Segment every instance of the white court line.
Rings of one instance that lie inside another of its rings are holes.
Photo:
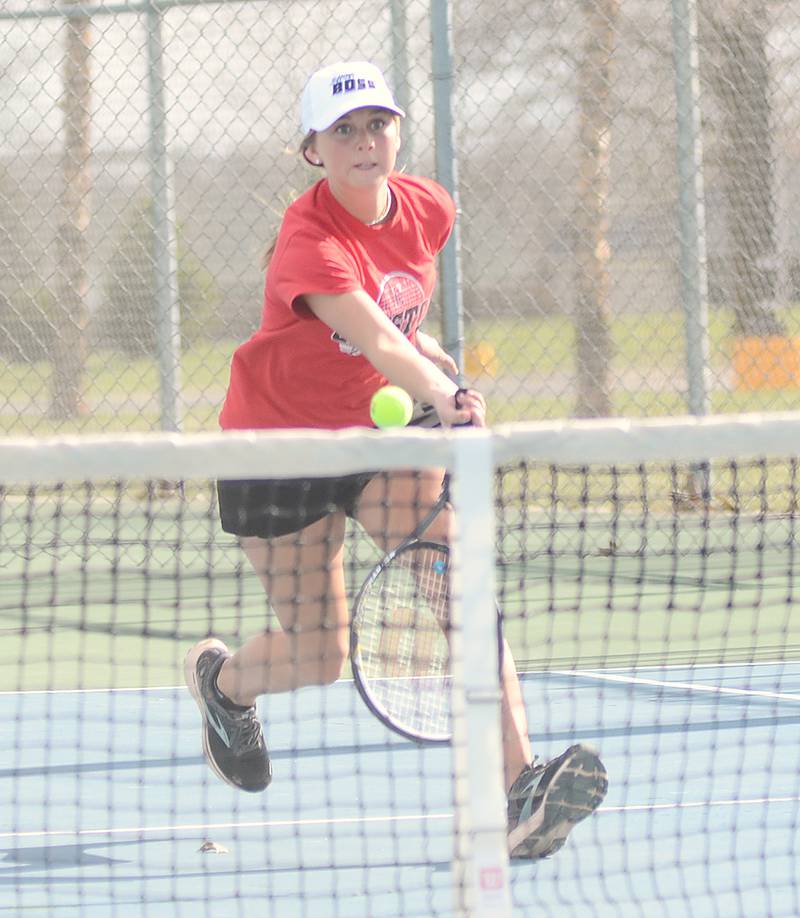
[[[20,695],[24,696],[31,695],[56,695],[79,694],[110,694],[139,693],[188,691],[185,684],[175,685],[129,687],[83,688],[51,689],[25,690],[8,690],[0,691],[0,697]],[[334,685],[353,683],[353,679],[339,679]]]
[[[29,695],[54,695],[77,694],[102,694],[135,693],[186,690],[186,685],[179,686],[116,687],[102,688],[96,688],[21,690],[10,690],[0,691],[0,696]]]
[[[18,695],[53,695],[76,694],[137,693],[167,691],[186,691],[186,685],[177,685],[126,687],[54,689],[24,690],[8,690],[0,691],[0,697]],[[800,660],[762,660],[753,662],[709,663],[698,664],[693,668],[702,669],[780,667],[784,670],[792,666],[800,667]],[[661,672],[673,670],[686,670],[691,665],[677,663],[673,664],[650,664],[632,667],[614,667],[596,674],[594,678],[611,678],[613,673],[635,670],[656,670]],[[569,670],[520,670],[518,675],[544,675],[551,674],[576,676],[590,675],[589,671]],[[353,680],[348,678],[340,678],[334,685],[353,685]],[[664,683],[675,685],[680,683]]]
[[[196,832],[204,833],[223,830],[238,830],[258,828],[299,828],[313,826],[335,826],[446,820],[454,818],[452,813],[418,813],[420,814],[346,817],[327,819],[306,819],[184,824],[157,826],[119,827],[70,830],[44,830],[0,833],[0,839],[57,838],[83,838],[87,837],[129,835],[139,836]],[[595,811],[599,814],[650,812],[702,808],[745,806],[800,802],[800,795],[787,796],[639,804],[628,804],[617,806],[601,806]]]
[[[753,668],[764,667],[778,667],[786,669],[794,666],[800,668],[800,660],[774,659],[776,660],[764,660],[729,662],[681,663],[659,663],[637,664],[626,666],[617,666],[606,668],[603,672],[628,672],[632,670],[640,671],[655,670],[661,671],[695,669]],[[530,673],[535,673],[538,671],[533,669]]]
[[[800,694],[773,692],[759,690],[730,688],[703,684],[650,679],[633,676],[625,676],[602,672],[584,671],[552,671],[552,674],[628,684],[679,689],[723,695],[729,695],[751,697],[759,697],[785,701],[800,701]]]
[[[751,805],[760,805],[777,803],[800,802],[800,795],[792,796],[737,799],[698,801],[688,801],[675,803],[630,805],[601,807],[597,809],[597,813],[642,812],[699,808],[724,807]]]
[[[737,669],[755,669],[761,667],[779,668],[782,673],[787,672],[792,673],[793,667],[800,675],[800,660],[759,660],[759,661],[704,663],[634,664],[627,666],[616,666],[601,670],[594,670],[606,674],[654,671],[660,672],[683,671],[688,669],[699,670],[720,670],[728,668]],[[517,673],[521,676],[530,676],[545,675],[549,673],[560,674],[579,675],[589,671],[577,670],[548,670],[540,669],[526,670],[520,669]]]
[[[0,833],[0,838],[26,838],[83,837],[126,834],[143,835],[184,832],[213,831],[232,829],[270,828],[320,826],[341,826],[355,824],[395,823],[425,820],[440,820],[452,818],[452,813],[423,813],[419,814],[347,817],[331,818],[279,820],[185,824],[158,826],[122,827],[84,829],[46,830]]]

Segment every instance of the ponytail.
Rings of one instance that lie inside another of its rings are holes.
[[[277,242],[277,236],[275,236],[265,250],[260,259],[259,266],[262,271],[266,271],[274,254]],[[299,147],[299,151],[305,161],[311,165],[315,165],[306,158],[306,152],[310,147],[316,132],[312,130],[307,133],[302,140]]]

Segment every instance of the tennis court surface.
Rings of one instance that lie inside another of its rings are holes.
[[[218,528],[210,479],[221,473],[218,442],[176,448],[153,439],[145,447],[126,441],[127,460],[96,443],[91,462],[61,442],[39,467],[23,442],[0,450],[6,482],[0,497],[0,600],[6,651],[0,679],[0,711],[7,739],[0,751],[0,914],[34,916],[432,916],[465,914],[456,837],[470,817],[458,818],[454,780],[463,750],[450,745],[421,747],[390,732],[368,713],[350,679],[258,700],[274,764],[274,782],[263,795],[241,794],[216,779],[202,758],[198,710],[181,681],[181,660],[192,641],[212,633],[233,644],[274,623],[265,597],[235,543]],[[577,740],[597,747],[609,773],[609,795],[555,857],[534,863],[511,862],[507,877],[512,915],[797,916],[800,807],[800,646],[795,596],[799,419],[787,420],[625,425],[509,428],[495,433],[494,558],[461,556],[461,564],[483,565],[493,579],[521,679],[535,753],[546,759]],[[449,463],[452,435],[399,434],[369,442],[372,459],[420,465]],[[225,463],[268,461],[271,474],[287,474],[308,462],[308,443],[283,440],[258,456],[232,449]],[[320,459],[319,475],[361,468],[364,446],[345,436]],[[348,540],[348,578],[356,587],[376,559],[375,549],[354,529]]]
[[[20,746],[2,753],[4,823],[0,908],[12,915],[189,915],[193,914],[346,916],[453,915],[451,884],[453,810],[449,748],[424,750],[393,738],[363,711],[348,681],[325,690],[307,689],[291,703],[285,695],[264,708],[275,765],[274,783],[262,796],[243,796],[214,779],[200,755],[196,711],[184,688],[3,695],[2,718],[15,724]],[[766,665],[547,674],[523,680],[529,710],[536,711],[546,696],[551,719],[565,728],[540,734],[535,745],[545,754],[558,752],[575,737],[597,743],[609,771],[610,792],[596,818],[577,827],[567,847],[551,860],[511,867],[512,896],[519,914],[661,914],[796,915],[798,780],[796,751],[800,666]]]

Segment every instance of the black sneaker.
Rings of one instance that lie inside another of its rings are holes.
[[[509,856],[513,859],[538,859],[551,856],[563,846],[573,826],[588,816],[599,806],[606,794],[608,783],[606,770],[596,753],[587,746],[576,744],[548,763],[526,767],[511,787],[508,797],[508,836]]]
[[[250,792],[261,792],[271,783],[272,771],[261,724],[254,707],[241,707],[225,700],[216,686],[216,677],[223,663],[230,655],[224,643],[215,639],[206,639],[194,646],[187,655],[184,668],[187,685],[201,712],[203,719],[203,751],[213,771],[224,781],[236,788]]]

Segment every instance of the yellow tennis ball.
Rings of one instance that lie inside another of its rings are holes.
[[[370,415],[373,422],[378,428],[402,427],[409,423],[413,413],[413,402],[408,393],[400,387],[388,385],[378,390],[373,396],[370,405]]]

